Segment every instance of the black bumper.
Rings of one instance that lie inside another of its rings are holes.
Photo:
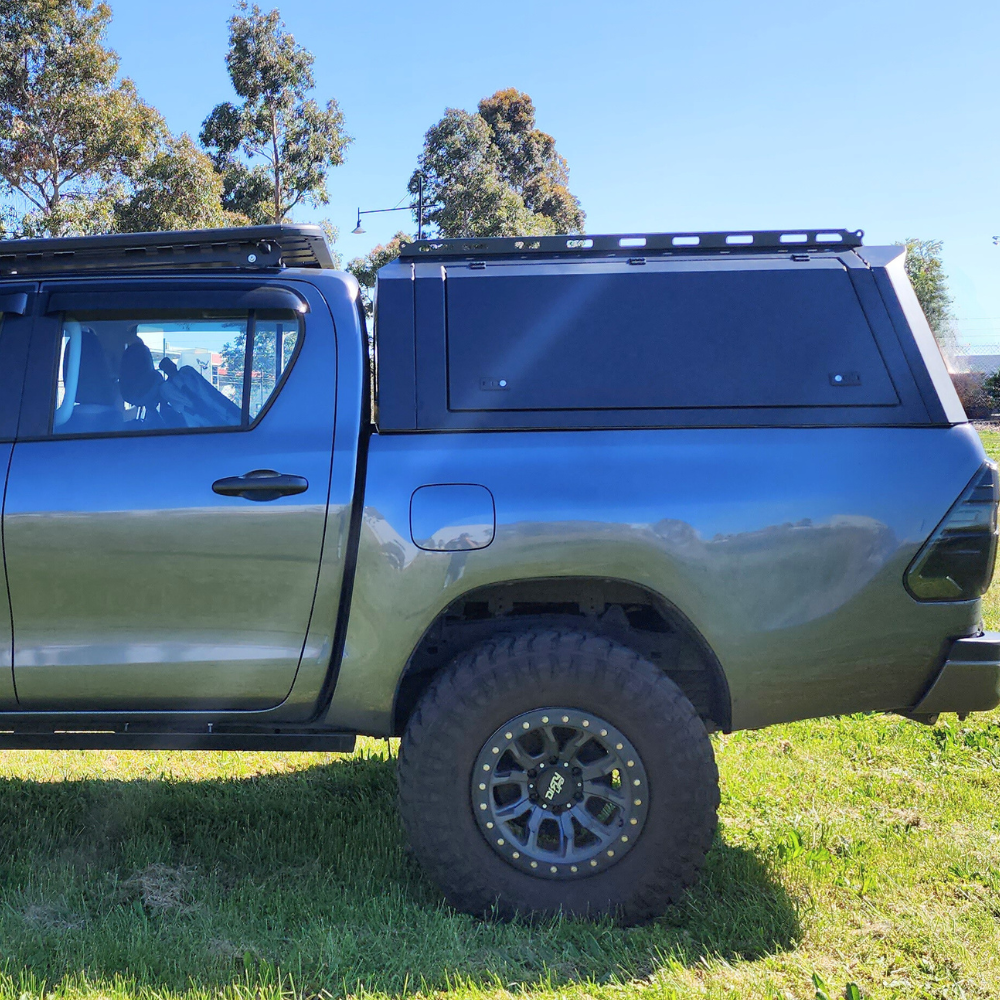
[[[934,716],[942,712],[955,712],[963,715],[971,712],[988,711],[1000,705],[1000,632],[987,632],[982,635],[958,640],[954,642],[940,671],[923,698],[908,714],[923,716]]]

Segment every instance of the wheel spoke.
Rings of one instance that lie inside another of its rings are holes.
[[[526,795],[522,795],[516,800],[499,807],[495,806],[493,810],[493,814],[497,820],[501,821],[513,819],[521,815],[531,804]]]
[[[514,785],[520,789],[522,795],[527,794],[528,777],[526,773],[521,771],[513,771],[505,773],[493,773],[489,779],[491,791],[498,787]]]
[[[525,850],[535,857],[539,857],[539,850],[538,839],[540,826],[545,817],[541,809],[535,808],[530,816],[526,825],[527,835],[527,839],[525,845]]]
[[[603,782],[593,781],[583,781],[583,792],[585,796],[591,796],[612,802],[618,805],[624,805],[627,801],[627,790],[623,787],[617,789]]]
[[[580,805],[574,807],[570,810],[570,814],[574,817],[581,826],[603,842],[609,837],[609,830],[601,824],[599,820],[588,812]]]
[[[537,758],[532,757],[515,739],[510,745],[507,750],[519,767],[525,772],[535,766],[537,762]]]
[[[559,818],[559,826],[560,838],[559,853],[562,858],[567,858],[574,848],[575,832],[572,821],[572,813],[568,811],[562,813]]]
[[[543,753],[542,756],[547,759],[559,756],[559,743],[553,731],[554,727],[550,725],[542,726]]]
[[[597,778],[606,776],[614,770],[616,763],[615,759],[611,754],[607,754],[598,760],[582,766],[582,780],[585,782],[592,781]]]
[[[560,762],[572,762],[584,745],[591,740],[592,734],[585,731],[581,731],[569,739],[559,754],[559,758]]]

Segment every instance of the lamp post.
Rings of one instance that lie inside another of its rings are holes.
[[[373,214],[398,211],[408,211],[412,209],[412,206],[401,206],[395,208],[368,210],[362,210],[358,207],[356,228],[352,230],[352,234],[364,234],[365,230],[361,226],[361,216],[365,214]],[[418,231],[417,238],[422,240],[423,214],[423,201],[422,197],[423,183],[423,175],[418,173],[417,177],[418,181]]]

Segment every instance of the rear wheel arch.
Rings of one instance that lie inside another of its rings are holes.
[[[511,581],[474,588],[453,601],[436,616],[412,651],[397,684],[393,709],[393,735],[401,735],[415,706],[434,678],[455,658],[485,640],[542,628],[568,628],[617,641],[653,663],[679,686],[709,728],[728,731],[731,724],[731,699],[724,670],[708,643],[686,615],[667,598],[639,584],[614,578],[558,577]]]

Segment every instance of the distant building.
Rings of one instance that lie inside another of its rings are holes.
[[[962,360],[967,371],[973,373],[981,373],[987,375],[991,375],[1000,370],[1000,354],[967,354]]]

